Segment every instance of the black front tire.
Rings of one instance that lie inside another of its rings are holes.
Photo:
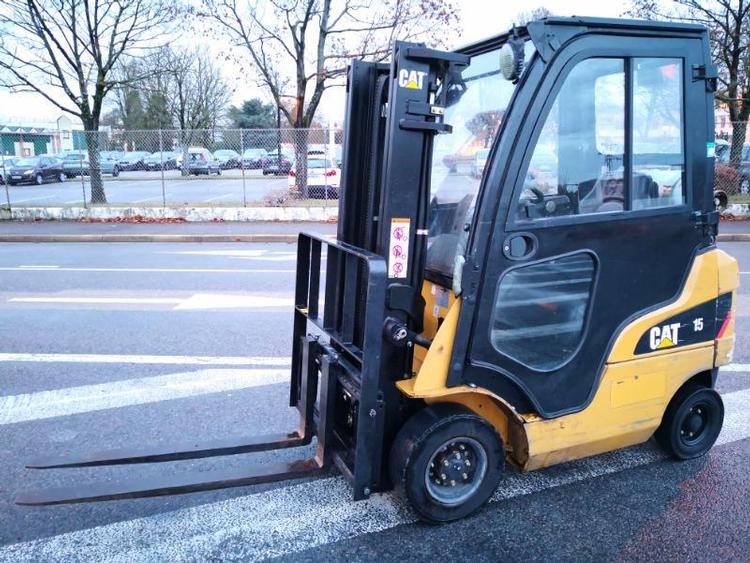
[[[655,434],[656,441],[669,455],[679,460],[693,459],[704,455],[711,449],[719,435],[723,424],[724,408],[721,396],[713,389],[695,385],[687,385],[678,391],[669,403],[661,423]]]
[[[432,522],[447,522],[462,518],[474,512],[487,502],[497,487],[504,468],[504,450],[502,440],[492,425],[463,406],[445,403],[428,406],[415,414],[401,428],[393,443],[389,459],[390,477],[397,491],[406,497],[421,519]],[[439,469],[445,464],[446,472],[436,473],[435,463]],[[466,472],[458,466],[462,463],[466,464]],[[465,463],[474,459],[472,464]]]

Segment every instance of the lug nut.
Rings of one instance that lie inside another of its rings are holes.
[[[454,487],[456,486],[456,484],[455,480],[451,480],[451,486]]]
[[[463,473],[462,476],[464,480],[468,480],[468,475],[467,473]]]

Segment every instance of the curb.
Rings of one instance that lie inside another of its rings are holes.
[[[173,242],[214,243],[239,242],[268,243],[296,243],[298,239],[298,234],[167,234],[97,234],[43,235],[9,234],[0,236],[0,243],[85,243],[102,242],[106,243],[117,242]]]
[[[106,243],[117,242],[175,242],[208,243],[243,242],[256,243],[296,243],[298,239],[298,234],[172,234],[108,234],[67,234],[54,235],[14,234],[0,235],[0,243],[56,243],[83,243],[102,242]],[[716,242],[750,242],[750,233],[737,233],[733,234],[718,234]]]
[[[0,209],[0,221],[7,220],[24,222],[43,221],[78,221],[86,219],[100,220],[104,221],[117,218],[141,217],[147,220],[182,219],[187,222],[207,222],[219,220],[226,222],[319,222],[332,220],[338,216],[338,207],[172,207],[104,207],[36,207]]]

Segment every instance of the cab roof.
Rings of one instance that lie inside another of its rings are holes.
[[[702,34],[706,33],[706,29],[703,25],[681,22],[615,18],[588,17],[582,16],[558,17],[554,16],[532,21],[526,24],[515,27],[501,34],[495,35],[460,47],[455,51],[470,54],[481,51],[496,43],[505,40],[514,33],[520,36],[530,36],[536,44],[536,38],[544,36],[548,33],[554,33],[554,27],[559,28],[567,38],[594,30],[643,31],[649,34],[659,33]]]

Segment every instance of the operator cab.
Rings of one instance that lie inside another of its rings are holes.
[[[573,18],[551,18],[459,51],[472,55],[462,74],[467,91],[445,111],[444,121],[453,125],[453,132],[434,139],[430,186],[431,198],[425,280],[464,296],[457,346],[466,348],[467,364],[451,371],[449,382],[478,384],[508,398],[517,409],[553,416],[582,409],[591,400],[616,328],[638,312],[675,296],[694,255],[713,240],[695,222],[713,209],[705,188],[713,182],[713,164],[705,155],[713,136],[710,81],[694,78],[710,61],[695,26],[670,25],[670,31],[638,21],[639,31],[604,20],[586,19],[586,28]],[[491,149],[483,174],[476,180],[470,173],[470,163],[478,151]],[[504,67],[504,50],[516,54],[515,64]]]

